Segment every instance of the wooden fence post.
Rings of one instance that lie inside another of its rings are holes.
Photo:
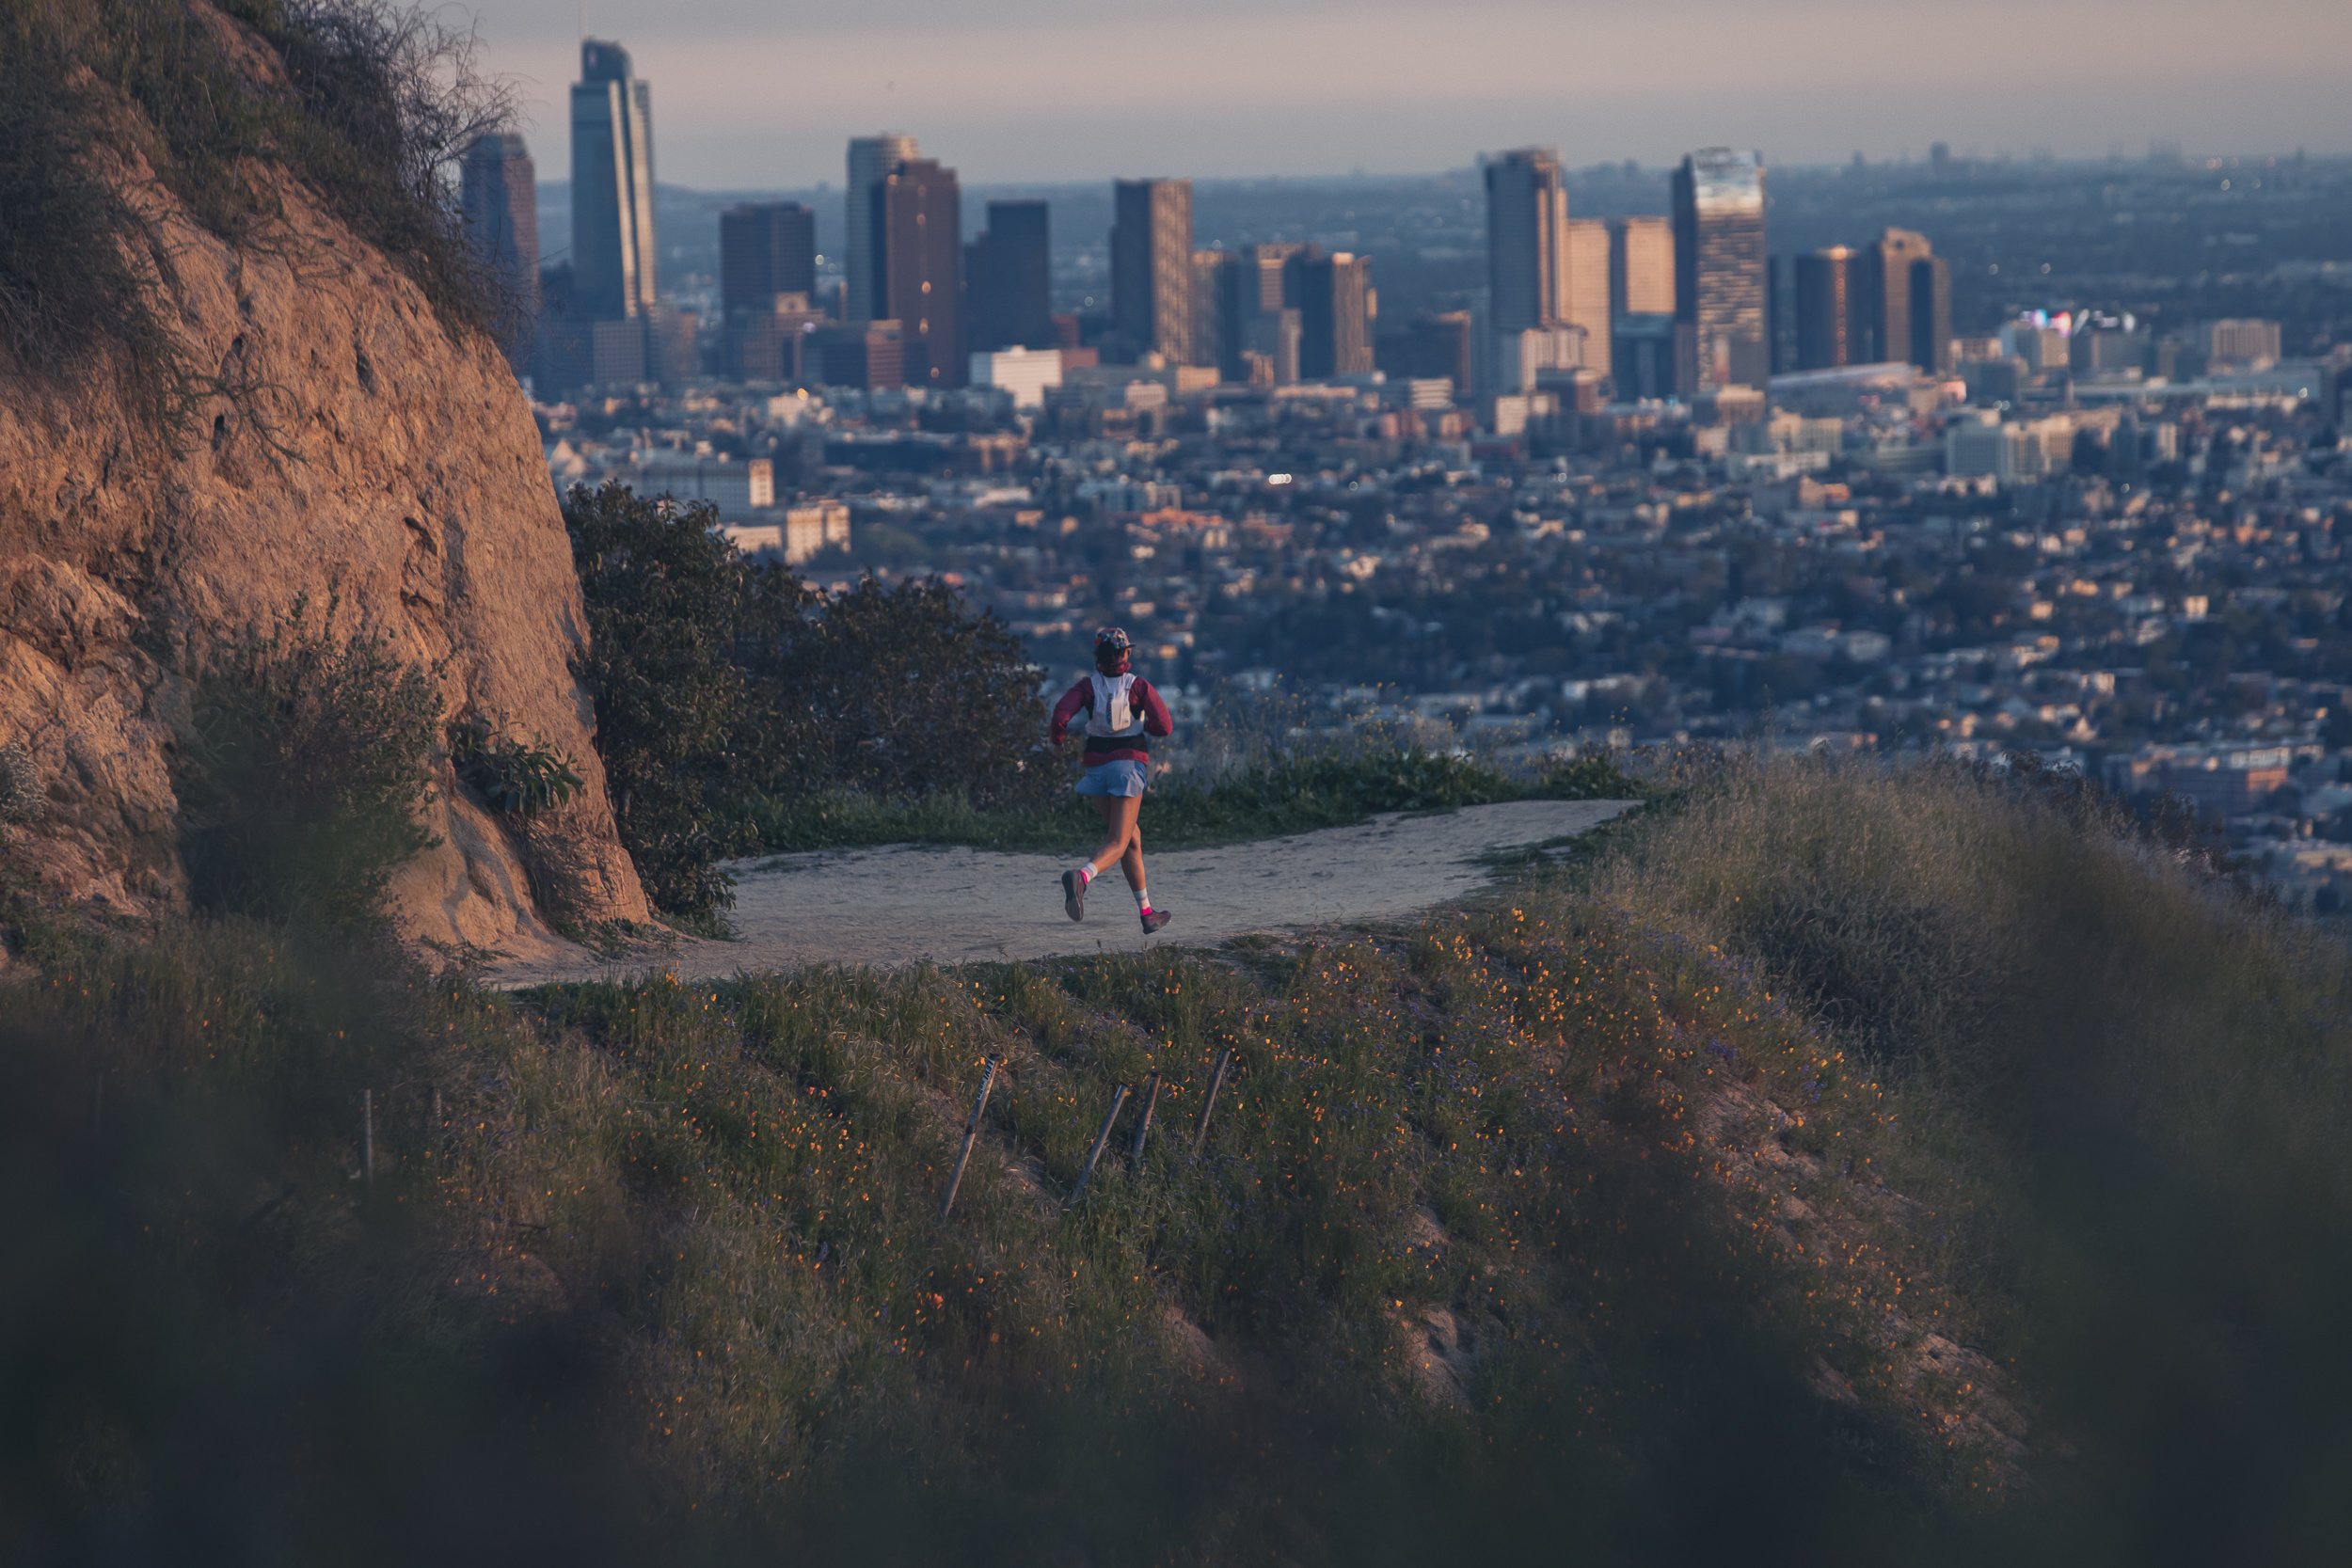
[[[975,1144],[984,1110],[991,1095],[999,1059],[992,1055],[985,1061],[983,1073],[970,1117],[941,1204],[940,1216],[944,1221],[951,1211]]]
[[[1117,1085],[1110,1108],[1091,1147],[1077,1182],[1065,1206],[1073,1209],[1083,1196],[1113,1129],[1118,1117],[1130,1091],[1128,1085],[1123,1083]]]
[[[1230,1045],[1221,1052],[1213,1070],[1197,1126],[1192,1153],[1197,1156],[1201,1150],[1219,1092],[1230,1069],[1232,1051]]]
[[[1140,1162],[1145,1149],[1146,1139],[1152,1124],[1162,1082],[1162,1073],[1155,1069],[1149,1076],[1143,1094],[1138,1124],[1133,1141],[1130,1157],[1132,1162]]]

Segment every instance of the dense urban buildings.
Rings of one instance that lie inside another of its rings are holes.
[[[1133,360],[1153,353],[1171,363],[1188,362],[1196,351],[1191,325],[1194,255],[1191,182],[1187,180],[1149,179],[1118,182],[1115,188],[1115,214],[1110,240],[1111,326],[1122,356]]]
[[[581,79],[571,89],[572,187],[572,312],[587,322],[611,322],[650,316],[656,307],[658,279],[654,197],[655,182],[650,86],[633,75],[628,54],[618,43],[589,39],[581,44]]]
[[[1766,230],[1766,175],[1760,157],[1718,147],[1687,156],[1673,178],[1674,240],[1676,249],[1678,383],[1686,396],[1717,393],[1735,387],[1764,390],[1771,372],[1766,300],[1770,263]]]
[[[520,371],[530,356],[540,305],[537,195],[533,165],[521,135],[503,133],[480,136],[464,151],[460,166],[460,201],[468,236],[481,265],[494,281],[505,319],[501,324],[501,339],[511,362]]]
[[[882,313],[878,304],[882,294],[877,278],[878,249],[874,235],[875,190],[896,166],[921,156],[916,138],[894,132],[850,139],[847,155],[845,271],[847,319],[854,323],[871,320]]]
[[[597,374],[540,386],[550,470],[561,483],[613,477],[713,501],[736,539],[829,582],[942,572],[1048,653],[1106,620],[1133,629],[1185,701],[1276,680],[1333,727],[1371,720],[1530,757],[1629,742],[1746,741],[1768,713],[1797,745],[1996,756],[2029,749],[2137,790],[2191,799],[2293,900],[2352,897],[2352,641],[2340,535],[2352,531],[2352,448],[2343,438],[2352,313],[2325,248],[2227,275],[2136,272],[2152,251],[2185,270],[2264,221],[2236,215],[2241,198],[2317,213],[2352,182],[2281,164],[2196,198],[2219,209],[2206,235],[2115,223],[2144,182],[2195,179],[2194,171],[1979,177],[1958,159],[1945,172],[1778,172],[1772,212],[1792,374],[1685,389],[1673,216],[1677,176],[1605,167],[1573,174],[1583,212],[1606,215],[1610,375],[1594,374],[1574,322],[1525,329],[1525,382],[1490,380],[1484,171],[1379,190],[1200,188],[1183,256],[1184,347],[1173,354],[1120,339],[1110,294],[1114,191],[1073,196],[1074,235],[1057,197],[1045,266],[1027,265],[1029,326],[1043,288],[1053,345],[982,344],[998,330],[966,324],[960,371],[938,361],[942,250],[909,263],[905,232],[947,234],[946,171],[900,168],[876,253],[912,265],[882,319],[848,323],[833,299],[729,313],[689,373],[661,375],[609,342]],[[677,360],[693,313],[727,295],[721,210],[711,207],[700,263],[673,264],[678,296],[655,313],[656,360]],[[991,212],[960,295],[974,316],[996,310],[985,256],[1042,211]],[[1729,249],[1751,308],[1762,305],[1754,206]],[[1591,273],[1571,222],[1560,256],[1570,294]],[[1774,334],[1752,308],[1743,320],[1742,372]],[[1699,263],[1723,213],[1692,190]],[[549,269],[548,316],[564,309],[562,263]]]

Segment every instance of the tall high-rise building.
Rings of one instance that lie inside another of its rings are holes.
[[[1000,200],[988,203],[986,228],[967,249],[965,285],[967,338],[976,353],[1012,347],[1041,349],[1057,347],[1057,338],[1052,319],[1049,207],[1044,200]]]
[[[1795,317],[1795,369],[1801,372],[1840,368],[1856,362],[1853,351],[1863,318],[1855,288],[1860,269],[1855,252],[1841,245],[1794,258],[1792,287]]]
[[[1888,228],[1878,242],[1865,248],[1861,255],[1858,310],[1863,323],[1852,363],[1903,362],[1912,359],[1914,347],[1911,313],[1911,272],[1914,264],[1931,256],[1931,246],[1926,237],[1914,231]]]
[[[1610,221],[1612,244],[1610,262],[1611,309],[1613,317],[1672,315],[1676,308],[1676,276],[1674,230],[1671,218],[1640,215]]]
[[[1485,173],[1487,206],[1489,290],[1488,331],[1498,339],[1531,329],[1564,325],[1570,312],[1567,193],[1558,153],[1549,149],[1530,148],[1505,152],[1486,163]]]
[[[1604,378],[1612,374],[1612,248],[1609,224],[1602,219],[1570,219],[1565,226],[1565,267],[1567,299],[1563,325],[1583,329],[1582,369]]]
[[[920,158],[916,138],[894,132],[850,139],[847,149],[847,221],[845,261],[848,319],[856,323],[870,320],[887,312],[881,311],[874,234],[873,204],[876,188],[900,164]]]
[[[539,309],[539,250],[534,166],[520,135],[501,132],[480,136],[465,150],[461,165],[461,206],[469,240],[481,264],[494,277],[505,319],[501,324],[501,340],[511,363],[520,370],[529,357]]]
[[[797,294],[811,300],[816,293],[816,214],[803,204],[778,201],[739,205],[726,210],[720,215],[722,310],[772,311],[777,294]]]
[[[902,326],[906,384],[918,387],[957,387],[965,383],[966,362],[961,328],[961,260],[960,185],[955,172],[930,159],[900,162],[876,188],[872,208],[878,291],[876,308]]]
[[[1947,259],[1930,256],[1915,260],[1910,269],[1910,362],[1931,374],[1947,374],[1954,363],[1950,270]]]
[[[649,84],[634,77],[628,53],[618,43],[589,39],[581,44],[581,79],[571,90],[574,309],[583,321],[613,321],[650,315],[655,303],[657,249],[654,210],[654,166]]]
[[[1304,381],[1370,373],[1374,369],[1375,297],[1371,284],[1371,259],[1345,252],[1326,255],[1311,245],[1288,259],[1290,283],[1286,292],[1298,312],[1300,332],[1299,374]]]
[[[1193,253],[1188,324],[1191,341],[1184,359],[1189,365],[1222,368],[1235,350],[1235,340],[1225,309],[1230,293],[1227,277],[1241,260],[1230,252],[1205,248]]]
[[[1687,156],[1673,177],[1677,292],[1678,389],[1688,398],[1738,386],[1768,390],[1770,365],[1767,308],[1769,257],[1766,230],[1766,174],[1760,156],[1711,148]]]
[[[1161,180],[1117,181],[1111,243],[1112,328],[1119,351],[1135,360],[1154,352],[1172,363],[1184,363],[1194,347],[1190,323],[1194,251],[1190,181]]]

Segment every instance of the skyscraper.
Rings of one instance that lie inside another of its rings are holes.
[[[654,212],[654,167],[649,84],[634,77],[628,53],[615,42],[587,39],[581,44],[581,79],[571,90],[574,309],[583,321],[613,321],[650,315],[656,300],[656,240]]]
[[[1570,219],[1565,226],[1565,271],[1568,299],[1562,324],[1583,330],[1582,369],[1602,377],[1612,374],[1612,249],[1609,225],[1601,219]]]
[[[1853,352],[1862,316],[1855,290],[1859,270],[1855,252],[1841,245],[1795,257],[1793,274],[1795,323],[1795,369],[1801,372],[1840,368],[1856,362]]]
[[[1488,329],[1497,338],[1565,324],[1570,312],[1567,195],[1558,154],[1549,149],[1529,148],[1502,153],[1486,165],[1489,284]]]
[[[534,168],[521,135],[505,132],[480,136],[467,149],[461,163],[461,205],[469,240],[481,264],[494,278],[505,317],[501,324],[501,340],[510,361],[519,370],[529,357],[539,307],[539,252]]]
[[[965,384],[966,365],[961,322],[960,187],[955,172],[930,159],[901,162],[877,185],[871,205],[878,289],[877,309],[902,325],[906,384],[918,387],[957,387]]]
[[[1189,365],[1222,368],[1234,351],[1234,339],[1225,307],[1231,292],[1226,279],[1241,259],[1222,250],[1203,249],[1193,252],[1191,271],[1192,291],[1188,309],[1190,345],[1184,361]]]
[[[1327,255],[1311,246],[1288,260],[1292,282],[1287,293],[1295,303],[1300,324],[1299,375],[1305,381],[1371,373],[1375,367],[1373,351],[1374,313],[1370,259],[1343,252]]]
[[[1117,181],[1114,222],[1111,232],[1112,327],[1120,351],[1135,360],[1155,352],[1171,363],[1183,363],[1193,350],[1190,318],[1193,254],[1191,184],[1187,180]]]
[[[986,228],[967,251],[966,301],[970,346],[975,352],[1011,347],[1043,349],[1057,346],[1057,334],[1052,321],[1049,207],[1044,200],[1002,200],[988,203]]]
[[[916,138],[894,132],[850,139],[847,149],[847,240],[845,255],[848,319],[858,323],[877,318],[880,296],[874,234],[873,202],[876,188],[900,164],[920,157]]]
[[[1759,155],[1711,148],[1686,157],[1673,180],[1677,291],[1678,389],[1688,397],[1737,386],[1767,390],[1770,372],[1767,310],[1766,173]]]
[[[1912,338],[1910,356],[1912,363],[1931,374],[1947,374],[1953,367],[1953,342],[1950,270],[1947,259],[1930,256],[1915,260],[1910,270],[1910,323]]]
[[[1913,358],[1911,273],[1914,264],[1931,256],[1931,244],[1918,232],[1888,228],[1877,243],[1863,249],[1859,287],[1860,340],[1854,346],[1854,363],[1905,362]]]
[[[816,235],[814,212],[800,203],[779,201],[745,204],[728,209],[720,215],[722,310],[772,311],[777,294],[790,293],[812,299],[816,292]]]
[[[1610,223],[1612,244],[1610,268],[1612,317],[1674,314],[1676,307],[1676,274],[1673,221],[1663,217],[1640,216],[1616,219]]]

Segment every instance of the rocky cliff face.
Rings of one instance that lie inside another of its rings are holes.
[[[441,842],[400,879],[395,900],[412,938],[516,954],[548,946],[547,914],[582,921],[648,918],[644,894],[616,832],[591,736],[591,706],[569,669],[584,643],[584,617],[564,530],[526,401],[496,347],[480,334],[452,334],[407,277],[291,181],[278,181],[284,214],[262,245],[225,245],[146,182],[176,274],[170,311],[197,363],[229,389],[204,403],[178,443],[127,410],[103,356],[64,380],[17,375],[0,355],[0,743],[25,742],[46,800],[36,823],[14,831],[11,851],[51,893],[125,915],[166,912],[185,900],[169,757],[187,707],[186,672],[227,638],[274,623],[299,596],[340,598],[339,625],[379,628],[406,658],[437,671],[450,713],[476,710],[503,734],[569,752],[587,786],[568,809],[519,834],[443,781],[429,825]]]

